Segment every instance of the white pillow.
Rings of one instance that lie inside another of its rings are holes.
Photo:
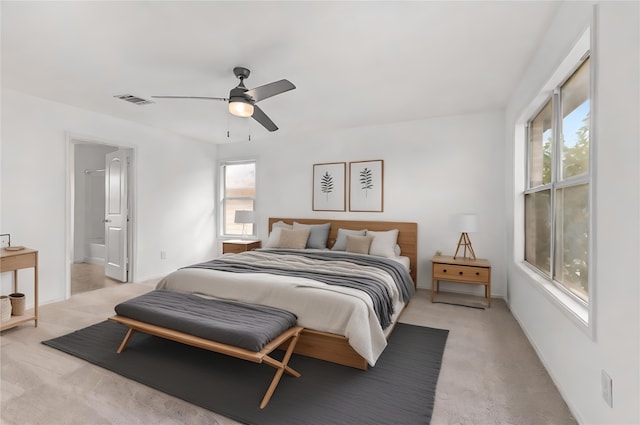
[[[267,241],[264,246],[264,248],[277,248],[279,244],[280,237],[281,231],[285,228],[283,227],[277,227],[274,225],[272,231],[269,236]]]
[[[286,223],[282,221],[279,221],[272,224],[272,231],[269,235],[267,242],[265,244],[264,248],[277,248],[279,244],[281,229],[286,229],[290,230],[293,229],[293,225]]]
[[[384,257],[396,257],[396,251],[397,239],[399,231],[397,228],[389,231],[367,231],[367,236],[374,236],[369,249],[369,254]]]
[[[277,221],[279,222],[274,222],[272,225],[272,229],[279,227],[281,228],[285,228],[290,230],[293,229],[293,225],[291,224],[286,223],[282,221]]]

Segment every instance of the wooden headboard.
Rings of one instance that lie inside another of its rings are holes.
[[[331,223],[330,233],[328,240],[328,248],[332,247],[335,242],[339,228],[354,230],[368,229],[374,231],[383,231],[395,229],[399,230],[397,242],[401,249],[401,255],[410,258],[410,274],[417,286],[417,223],[413,222],[368,221],[321,219],[293,218],[277,218],[269,217],[269,232],[271,232],[273,223],[280,221],[291,224],[295,221],[302,224],[318,224]]]

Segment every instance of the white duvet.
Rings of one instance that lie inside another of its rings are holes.
[[[175,271],[164,278],[157,284],[157,288],[192,293],[198,293],[218,298],[270,306],[290,311],[298,317],[298,324],[306,328],[342,335],[346,337],[349,343],[372,367],[387,344],[385,332],[380,326],[373,308],[373,303],[367,294],[355,289],[322,283],[308,278],[273,275],[265,273],[237,273],[195,268],[186,268]],[[404,305],[397,288],[391,277],[385,272],[373,267],[362,266],[344,261],[321,261],[293,255],[280,255],[276,257],[293,257],[273,259],[259,250],[240,254],[227,254],[224,259],[231,259],[233,255],[252,256],[251,260],[268,265],[272,261],[293,261],[294,267],[318,269],[324,267],[338,268],[344,272],[357,274],[370,273],[377,276],[384,281],[392,296],[394,311],[392,319],[394,324]]]

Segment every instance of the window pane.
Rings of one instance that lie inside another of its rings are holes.
[[[229,164],[225,166],[225,197],[255,197],[256,193],[255,186],[255,163],[242,163],[238,164]]]
[[[561,88],[562,116],[562,173],[561,180],[589,172],[589,135],[590,101],[589,83],[590,79],[589,60],[588,58]]]
[[[589,184],[563,188],[556,191],[556,229],[555,266],[554,279],[562,284],[568,289],[582,299],[588,302],[588,266],[589,244]]]
[[[222,196],[221,203],[222,209],[221,220],[222,234],[228,236],[255,235],[255,223],[249,223],[245,224],[235,223],[235,214],[236,210],[255,210],[256,182],[256,162],[240,162],[238,163],[227,163],[222,166]]]
[[[235,219],[235,210],[254,210],[254,201],[251,199],[227,199],[224,203],[224,235],[243,235],[243,224],[233,222]],[[244,234],[249,235],[253,235],[253,223],[248,223],[244,225]]]
[[[551,195],[550,190],[542,191],[525,195],[525,260],[539,269],[548,276],[550,276],[551,264]]]
[[[551,165],[552,143],[552,103],[550,100],[530,123],[529,140],[529,188],[533,188],[542,185],[547,184],[551,182]]]

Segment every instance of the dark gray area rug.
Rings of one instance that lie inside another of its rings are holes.
[[[275,372],[275,368],[262,364],[256,364],[136,332],[123,354],[115,353],[128,328],[113,322],[106,321],[42,343],[161,391],[246,424],[429,424],[432,415],[435,393],[448,331],[398,323],[389,340],[389,344],[374,367],[363,371],[301,356],[294,355],[288,364],[303,375],[299,378],[284,375],[266,409],[259,409],[259,404]]]

